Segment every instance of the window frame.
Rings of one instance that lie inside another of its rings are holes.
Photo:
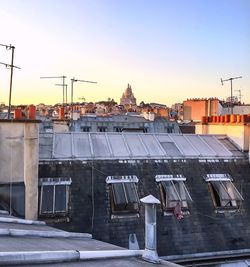
[[[232,181],[233,181],[232,177],[228,174],[207,174],[204,178],[208,185],[208,188],[211,195],[212,201],[214,206],[217,211],[224,211],[228,210],[231,211],[239,209],[240,206],[243,200],[244,200],[241,194],[233,183]],[[229,198],[224,198],[223,196],[227,195],[228,197]]]
[[[129,176],[130,175],[126,176],[109,176],[106,178],[106,182],[108,186],[109,197],[110,209],[111,219],[115,218],[132,217],[139,217],[139,206],[140,200],[139,200],[137,184],[138,183],[138,179],[135,175]],[[121,203],[120,205],[123,205],[127,208],[123,209],[119,205],[119,204],[115,198],[115,193],[116,187],[115,189],[116,184],[117,184],[121,185],[123,190],[122,191],[124,195],[123,196],[126,202],[127,203]],[[128,192],[129,188],[127,188],[128,183],[132,186],[132,190],[130,193],[132,192],[132,196],[131,199],[135,199],[135,201],[130,201],[129,199]]]
[[[190,208],[190,204],[188,203],[193,201],[190,194],[188,189],[185,183],[186,179],[182,174],[174,175],[169,174],[167,175],[157,175],[156,174],[155,179],[158,184],[160,190],[160,194],[162,210],[164,215],[172,215],[173,211],[178,203],[180,204],[182,210],[185,214],[189,214]],[[172,199],[167,198],[168,191],[167,193],[166,186],[167,188],[166,182],[170,182],[170,184],[172,188],[169,190],[173,190],[173,191],[175,195],[178,199],[170,200]],[[176,183],[178,183],[179,189],[176,188]],[[184,197],[183,193],[185,193],[185,199]]]
[[[39,216],[44,217],[51,217],[64,216],[68,215],[69,209],[70,188],[70,186],[72,182],[71,178],[63,178],[59,177],[61,178],[40,178],[39,181],[39,190]],[[52,188],[53,195],[52,196],[52,211],[42,211],[43,207],[44,187],[47,186],[51,186]],[[65,186],[65,210],[56,210],[56,187],[59,186]]]

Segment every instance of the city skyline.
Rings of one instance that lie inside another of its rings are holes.
[[[75,102],[80,97],[84,96],[87,101],[95,101],[113,98],[118,102],[128,83],[131,84],[138,103],[142,101],[149,102],[157,102],[169,105],[189,98],[216,97],[220,99],[226,99],[230,94],[230,83],[220,84],[220,78],[226,79],[237,76],[244,76],[233,84],[234,90],[241,90],[243,102],[250,103],[250,95],[249,91],[250,83],[249,71],[250,67],[250,31],[248,26],[250,21],[250,2],[246,0],[234,1],[164,1],[128,1],[124,2],[111,0],[99,1],[76,1],[72,4],[66,1],[52,1],[25,2],[16,0],[9,3],[1,1],[0,19],[1,25],[7,25],[0,28],[1,38],[0,43],[16,46],[14,64],[22,68],[14,71],[12,104],[42,103],[51,104],[62,102],[62,89],[54,84],[61,83],[61,79],[49,80],[41,80],[39,76],[67,76],[68,92],[70,91],[70,78],[98,81],[98,84],[74,83]],[[0,65],[0,102],[8,103],[10,71]],[[0,62],[10,63],[11,52],[2,47],[0,51]]]

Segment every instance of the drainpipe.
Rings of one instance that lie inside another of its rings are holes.
[[[142,257],[145,260],[154,263],[158,263],[161,261],[160,260],[157,253],[157,239],[156,234],[157,236],[156,227],[156,205],[161,203],[158,199],[151,195],[149,195],[139,200],[145,204],[145,248]]]

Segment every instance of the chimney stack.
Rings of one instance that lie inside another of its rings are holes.
[[[157,249],[157,241],[156,220],[156,205],[161,203],[158,199],[151,195],[149,195],[139,200],[145,205],[145,248],[142,257],[145,260],[149,262],[155,263],[159,263],[160,260],[158,256]]]

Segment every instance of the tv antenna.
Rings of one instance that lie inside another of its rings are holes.
[[[10,80],[9,98],[8,115],[8,119],[10,119],[11,105],[12,88],[13,74],[13,68],[16,68],[21,69],[13,64],[14,62],[14,51],[15,47],[10,44],[11,45],[8,45],[0,44],[0,46],[2,46],[6,48],[6,50],[10,50],[12,51],[11,64],[4,63],[0,62],[0,64],[5,65],[6,68],[10,68],[11,69]]]
[[[230,81],[231,85],[231,93],[230,102],[231,110],[231,114],[233,114],[233,94],[232,96],[233,92],[233,88],[232,83],[233,80],[242,78],[242,76],[237,76],[239,77],[228,78],[230,79],[224,79],[224,81],[221,77],[221,84],[224,85],[224,82],[229,81]]]
[[[61,85],[63,88],[63,105],[64,107],[65,99],[65,80],[67,77],[63,75],[61,76],[52,76],[40,77],[40,79],[62,79],[62,85]]]
[[[81,80],[73,78],[71,80],[71,106],[73,103],[73,88],[74,82],[82,82],[91,83],[95,83],[95,84],[98,82],[83,80]]]
[[[239,93],[239,102],[241,103],[242,98],[243,94],[242,96],[241,91],[240,89],[238,90],[233,90]]]
[[[55,86],[62,86],[64,88],[65,86],[65,93],[63,89],[63,101],[67,106],[67,86],[69,85],[65,84],[55,84]]]

